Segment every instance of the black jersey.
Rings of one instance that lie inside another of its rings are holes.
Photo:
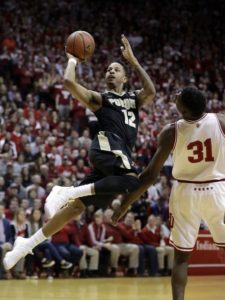
[[[137,97],[134,92],[126,92],[122,95],[112,92],[107,92],[102,94],[102,106],[95,114],[98,120],[99,124],[99,131],[107,131],[115,134],[119,136],[130,149],[130,150],[134,147],[137,135],[139,121],[138,106]]]

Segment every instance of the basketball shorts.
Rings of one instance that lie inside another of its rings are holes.
[[[131,152],[129,148],[121,138],[117,135],[113,133],[104,131],[100,131],[95,137],[92,143],[91,150],[90,148],[89,155],[90,161],[94,169],[96,169],[104,175],[106,176],[113,175],[120,175],[130,173],[137,173],[137,170],[133,161],[131,157]]]
[[[138,173],[134,163],[131,158],[131,154],[129,149],[121,138],[115,134],[110,132],[100,131],[95,137],[92,143],[91,148],[89,152],[89,157],[91,164],[93,168],[93,172],[84,179],[80,184],[81,185],[92,183],[102,179],[107,176],[116,175],[124,175],[130,173]],[[85,206],[93,205],[97,208],[101,208],[103,209],[107,208],[112,201],[116,197],[116,193],[111,195],[102,196],[96,195],[84,197],[81,199]]]
[[[176,181],[173,186],[170,197],[169,210],[170,208],[170,220],[171,230],[170,243],[177,249],[181,251],[192,251],[195,245],[197,238],[201,221],[202,220],[207,224],[216,245],[221,247],[225,247],[225,181],[201,184],[187,183],[181,183]]]

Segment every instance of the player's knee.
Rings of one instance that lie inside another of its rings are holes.
[[[80,214],[84,211],[86,207],[85,206],[80,199],[77,199],[69,201],[68,206],[71,212],[71,214],[75,215],[79,215]]]
[[[139,178],[134,176],[128,175],[126,175],[126,180],[125,178],[127,185],[127,192],[129,193],[135,190],[139,187],[140,183],[140,182]]]
[[[179,251],[175,249],[174,254],[174,264],[177,265],[182,264],[188,262],[188,260],[191,254],[191,252],[185,252]]]

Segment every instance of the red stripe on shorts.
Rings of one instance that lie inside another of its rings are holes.
[[[174,178],[176,180],[181,183],[191,183],[198,184],[213,183],[218,182],[225,181],[225,177],[224,179],[215,180],[203,181],[194,181],[182,180]]]
[[[175,248],[178,250],[185,252],[189,252],[193,250],[193,248],[187,248],[178,246],[171,240],[169,240],[169,242],[173,247],[174,245],[174,249]]]

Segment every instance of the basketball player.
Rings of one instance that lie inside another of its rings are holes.
[[[115,224],[125,213],[130,205],[141,196],[156,179],[165,161],[170,153],[173,152],[173,176],[176,181],[173,185],[170,198],[170,217],[171,231],[170,242],[175,248],[175,255],[172,276],[172,284],[173,300],[183,300],[187,277],[188,259],[195,245],[200,225],[202,218],[208,225],[216,245],[220,247],[225,247],[225,116],[221,114],[205,113],[206,105],[206,100],[203,94],[197,88],[189,87],[182,90],[180,94],[176,96],[176,105],[183,118],[174,124],[170,124],[163,129],[159,137],[158,147],[156,153],[147,167],[140,176],[141,185],[136,191],[125,197],[124,201],[119,211],[116,212],[112,218]]]
[[[99,122],[100,130],[95,137],[92,143],[89,155],[94,171],[83,181],[81,186],[77,187],[65,187],[55,186],[46,200],[45,208],[49,216],[53,218],[40,230],[35,235],[28,239],[18,238],[15,243],[14,249],[5,256],[4,263],[6,269],[12,268],[20,258],[31,252],[34,247],[53,234],[58,231],[72,218],[83,211],[85,207],[92,204],[99,208],[106,208],[110,202],[114,199],[116,194],[127,193],[132,191],[139,186],[139,181],[136,170],[131,158],[131,152],[136,140],[139,119],[138,114],[139,107],[152,101],[155,95],[155,88],[149,76],[141,66],[134,54],[127,38],[123,35],[121,40],[123,45],[121,49],[123,56],[138,74],[143,86],[142,90],[136,90],[132,92],[125,92],[124,87],[127,81],[127,75],[124,67],[121,63],[115,62],[111,63],[107,69],[105,78],[108,89],[104,94],[86,89],[76,81],[75,68],[78,62],[76,58],[68,54],[69,58],[64,77],[65,81],[65,86],[74,97],[95,114]],[[69,202],[70,199],[76,199],[75,201]],[[59,210],[67,204],[66,208]]]

